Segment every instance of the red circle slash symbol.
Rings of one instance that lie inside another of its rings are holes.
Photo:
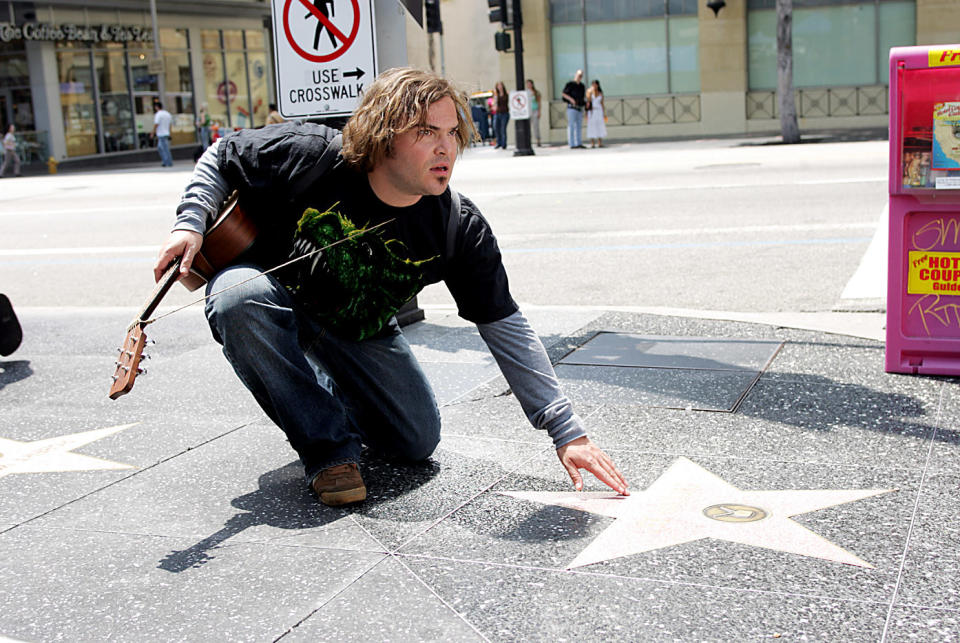
[[[320,32],[324,29],[328,32],[328,36],[334,45],[334,49],[331,53],[323,55],[309,53],[297,43],[293,35],[290,24],[290,18],[291,6],[295,0],[286,0],[283,10],[283,22],[284,32],[287,40],[296,53],[308,61],[321,63],[333,60],[345,53],[354,41],[359,30],[360,20],[360,12],[358,0],[350,0],[353,10],[353,18],[350,34],[346,35],[334,25],[328,16],[318,8],[317,4],[332,4],[331,0],[327,0],[327,3],[312,3],[308,0],[296,0],[297,4],[303,6],[309,13],[306,17],[315,17],[319,22],[315,33],[314,44],[318,46]],[[340,46],[336,47],[336,41],[340,41]]]

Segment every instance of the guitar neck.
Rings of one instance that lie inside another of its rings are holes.
[[[162,299],[167,293],[178,278],[181,261],[181,257],[177,257],[167,269],[154,288],[147,302],[127,328],[128,331],[149,318],[156,309]]]

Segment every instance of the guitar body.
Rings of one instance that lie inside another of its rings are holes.
[[[194,259],[189,274],[181,278],[180,282],[190,291],[194,291],[203,286],[218,272],[232,263],[244,252],[251,247],[256,237],[258,230],[254,221],[240,205],[236,190],[226,201],[217,219],[206,233],[200,250]]]

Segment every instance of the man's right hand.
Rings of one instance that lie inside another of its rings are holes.
[[[180,264],[180,278],[188,274],[194,258],[203,243],[203,235],[197,232],[186,230],[175,230],[169,236],[160,251],[154,269],[155,281],[159,281],[172,262],[178,257],[182,257]]]

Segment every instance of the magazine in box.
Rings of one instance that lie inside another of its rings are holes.
[[[933,170],[953,170],[960,169],[960,102],[941,102],[934,105],[933,116]]]

